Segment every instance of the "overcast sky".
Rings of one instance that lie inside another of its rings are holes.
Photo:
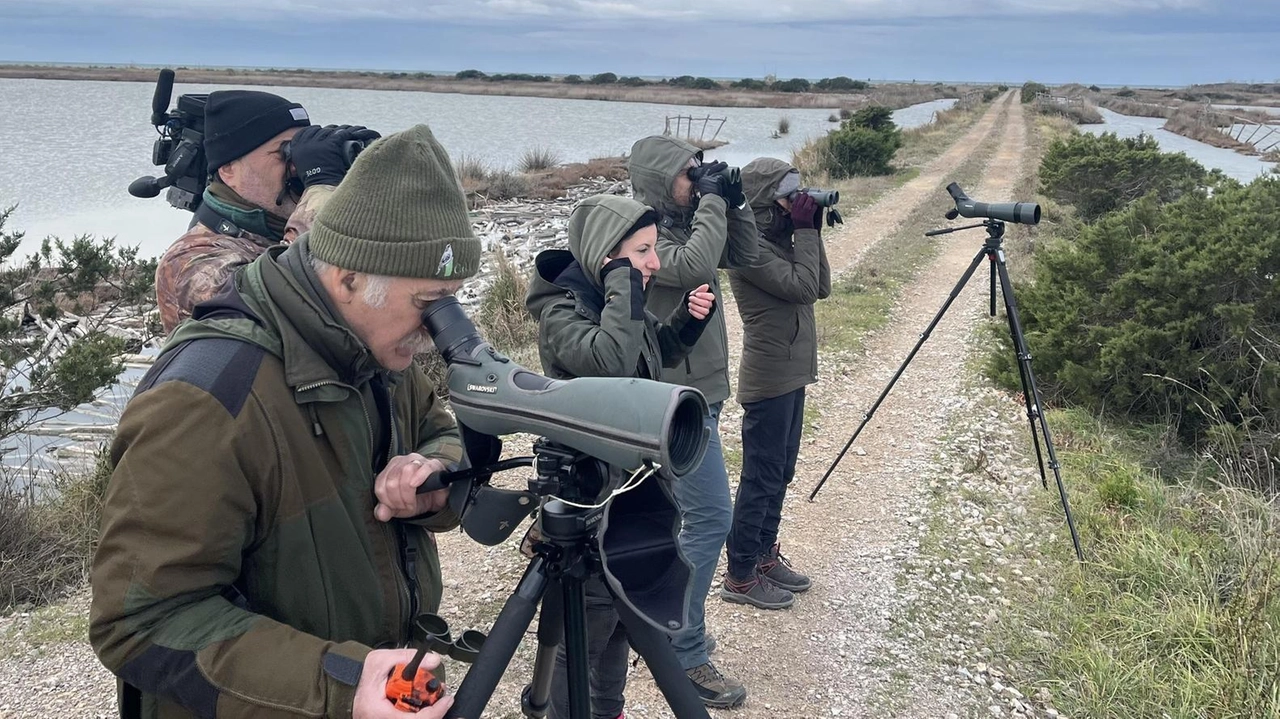
[[[839,75],[876,80],[918,80],[1181,85],[1205,81],[1280,81],[1280,0],[700,0],[695,2],[607,0],[79,0],[0,0],[0,61],[239,66],[441,71],[475,68],[490,72],[668,75],[822,77]]]

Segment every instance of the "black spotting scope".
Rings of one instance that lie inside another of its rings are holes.
[[[999,203],[987,203],[975,201],[968,197],[958,184],[953,182],[945,188],[956,203],[955,210],[947,212],[947,219],[954,219],[957,215],[969,218],[986,218],[1016,223],[1034,225],[1039,223],[1041,215],[1040,206],[1036,203],[1011,202]]]

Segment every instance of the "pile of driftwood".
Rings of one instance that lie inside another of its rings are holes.
[[[630,186],[627,182],[603,179],[592,179],[568,189],[565,197],[545,200],[518,199],[490,204],[472,212],[473,229],[482,240],[487,251],[477,277],[469,281],[459,294],[459,300],[465,304],[477,303],[491,284],[495,264],[494,253],[501,252],[520,270],[526,274],[531,272],[536,255],[544,249],[555,248],[567,248],[567,226],[572,209],[583,199],[598,194],[630,195]]]

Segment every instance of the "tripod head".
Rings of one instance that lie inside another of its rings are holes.
[[[1003,221],[994,219],[986,219],[983,222],[964,226],[938,229],[925,232],[925,236],[929,237],[942,235],[981,227],[986,228],[988,236],[988,243],[995,241],[999,243],[1003,236],[1005,231],[1005,224]],[[955,218],[954,210],[948,212],[946,216],[949,220]]]
[[[604,579],[620,601],[625,602],[643,619],[665,632],[684,627],[691,574],[678,546],[680,519],[668,482],[648,475],[624,482],[623,473],[588,454],[542,437],[534,443],[534,456],[494,462],[474,468],[432,475],[416,492],[423,493],[449,487],[451,508],[462,519],[462,529],[473,539],[490,547],[507,540],[525,518],[537,511],[539,534],[562,551],[571,546],[596,558]],[[536,469],[525,490],[502,489],[488,483],[494,473],[527,466]]]

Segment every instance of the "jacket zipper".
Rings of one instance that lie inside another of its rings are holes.
[[[408,545],[403,526],[396,524],[394,528],[394,550],[400,574],[396,581],[397,599],[402,613],[407,605],[408,611],[404,616],[402,643],[412,637],[412,623],[417,613],[416,580],[415,576],[416,551]],[[348,384],[332,380],[324,380],[297,387],[296,392],[304,392],[324,386],[338,386],[353,392],[359,399],[368,432],[369,445],[372,451],[376,440],[371,418],[366,403],[358,389]],[[394,409],[391,405],[391,398],[388,390],[389,427],[391,434],[386,458],[389,463],[396,445],[396,432],[394,420]]]

